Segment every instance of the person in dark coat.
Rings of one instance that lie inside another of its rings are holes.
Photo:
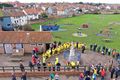
[[[114,66],[111,70],[111,79],[112,79],[115,72],[115,68]]]
[[[62,44],[61,43],[59,40],[58,45],[58,46]]]
[[[105,53],[108,54],[108,48],[106,48]]]
[[[37,63],[37,66],[39,72],[41,68],[41,64],[39,60]]]
[[[60,71],[60,67],[62,65],[59,63],[56,64],[57,68],[57,71]]]
[[[21,80],[27,80],[26,73],[27,72],[23,72],[21,78]]]
[[[104,45],[102,48],[102,51],[105,51],[106,47]]]
[[[17,80],[15,74],[16,73],[12,73],[12,79],[10,80]]]
[[[84,79],[87,80],[91,80],[90,76],[89,75]]]
[[[93,45],[91,43],[90,48],[90,50],[93,50]]]
[[[85,45],[83,45],[82,48],[82,53],[84,53],[85,49]]]
[[[116,80],[117,80],[117,79],[120,74],[120,66],[118,66],[115,70],[115,76]]]
[[[79,42],[76,42],[76,47],[78,50],[78,46]]]
[[[45,72],[46,70],[46,63],[43,63],[43,68]]]
[[[101,46],[98,46],[97,51],[99,53],[101,49]]]
[[[93,51],[96,51],[97,45],[98,44],[94,44],[93,49]]]
[[[20,68],[22,72],[25,71],[24,66],[21,61],[20,64]]]
[[[30,70],[31,72],[34,68],[33,69],[34,66],[30,60],[29,63]]]

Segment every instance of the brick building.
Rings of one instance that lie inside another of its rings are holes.
[[[22,55],[21,54],[23,55],[27,53],[32,53],[32,51],[34,47],[38,47],[39,51],[42,52],[49,48],[49,42],[50,44],[52,40],[52,36],[51,32],[35,32],[25,31],[27,32],[23,31],[19,32],[15,31],[16,32],[12,31],[7,32],[1,31],[0,32],[0,53],[3,54],[18,54]]]

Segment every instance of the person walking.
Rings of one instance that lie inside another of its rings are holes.
[[[20,62],[20,66],[19,66],[21,71],[23,71],[21,72],[25,71],[24,66],[22,62]]]

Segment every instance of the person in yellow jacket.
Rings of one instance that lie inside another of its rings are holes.
[[[74,61],[73,60],[71,63],[70,61],[71,64],[71,66],[74,70],[76,65]]]
[[[55,65],[57,65],[59,61],[59,59],[57,57],[55,60]]]

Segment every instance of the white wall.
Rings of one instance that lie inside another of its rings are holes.
[[[26,24],[27,24],[27,16],[22,16],[20,17],[11,17],[12,24],[14,24],[18,26],[22,26]]]
[[[27,18],[28,16],[28,20],[34,20],[39,19],[39,15],[37,14],[33,14],[29,15],[28,13]]]
[[[63,11],[57,11],[57,15],[65,15],[65,12]]]

